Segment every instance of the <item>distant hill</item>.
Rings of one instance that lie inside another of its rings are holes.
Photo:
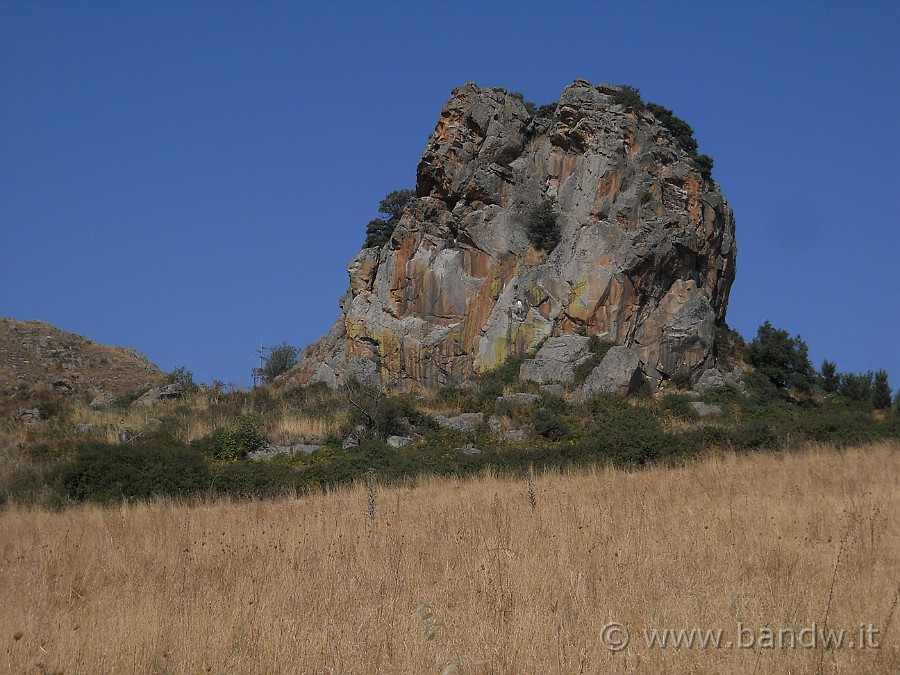
[[[76,334],[63,331],[49,324],[39,321],[22,322],[0,317],[0,397],[25,393],[31,390],[54,390],[61,393],[74,393],[93,396],[103,391],[118,396],[159,381],[164,372],[132,349],[102,345]]]

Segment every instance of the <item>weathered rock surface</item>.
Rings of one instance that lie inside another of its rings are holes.
[[[462,431],[469,431],[473,429],[484,420],[484,414],[480,412],[475,413],[462,413],[458,415],[449,417],[442,415],[435,416],[435,421],[443,428],[452,429]]]
[[[600,363],[588,376],[580,392],[580,398],[586,399],[599,394],[613,394],[628,395],[634,393],[645,379],[641,368],[640,351],[635,348],[617,346],[609,349]]]
[[[499,397],[496,403],[517,406],[527,406],[535,404],[541,397],[537,394],[523,393],[519,392]]]
[[[386,441],[387,445],[396,448],[402,448],[414,441],[413,437],[392,435],[387,438]]]
[[[168,400],[182,396],[185,387],[178,383],[173,383],[166,385],[153,388],[148,391],[138,398],[132,405],[139,407],[149,407],[161,401]]]
[[[350,285],[336,323],[323,338],[309,347],[290,376],[294,383],[321,381],[334,385],[351,376],[389,388],[405,389],[460,383],[475,373],[497,366],[509,356],[525,354],[549,337],[596,335],[633,350],[652,383],[681,370],[695,374],[713,366],[713,327],[723,324],[735,268],[734,215],[715,182],[703,176],[663,124],[648,111],[637,112],[616,102],[617,87],[577,80],[564,90],[551,119],[532,117],[519,98],[470,83],[452,92],[418,165],[416,192],[387,245],[363,249],[349,265]],[[556,200],[561,240],[551,252],[536,251],[529,243],[526,227],[531,210],[546,199]],[[547,372],[532,362],[524,372],[540,382]]]
[[[589,359],[591,355],[588,346],[590,341],[589,337],[578,335],[564,335],[549,338],[536,353],[535,358],[525,360],[520,368],[520,375],[522,379],[534,381],[540,383],[571,383],[575,380],[574,370],[575,366]]]

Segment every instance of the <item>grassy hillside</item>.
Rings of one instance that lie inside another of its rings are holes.
[[[820,442],[845,447],[887,439],[900,440],[900,417],[896,408],[876,410],[870,402],[852,400],[834,392],[789,399],[768,387],[750,388],[743,394],[731,385],[699,394],[671,386],[659,392],[632,397],[598,396],[578,404],[517,379],[518,362],[513,361],[463,387],[424,392],[420,396],[390,397],[358,386],[334,391],[323,386],[259,388],[248,392],[186,386],[182,396],[147,406],[132,403],[142,389],[99,409],[91,408],[88,398],[50,391],[30,393],[23,405],[40,411],[39,419],[10,416],[0,420],[0,502],[36,503],[56,508],[86,501],[110,502],[158,497],[207,498],[211,496],[260,497],[303,494],[360,479],[372,468],[383,482],[405,481],[423,475],[466,476],[489,468],[501,474],[521,475],[533,469],[614,465],[628,468],[653,463],[674,465],[705,452],[727,450],[754,452]],[[303,450],[257,462],[247,459],[252,452],[268,446],[305,444]],[[446,418],[463,413],[476,418],[463,428],[447,428]],[[403,436],[403,448],[390,445],[391,436]],[[504,394],[529,394],[524,398],[503,398]]]
[[[428,478],[396,488],[364,483],[296,498],[244,502],[214,501],[188,506],[166,501],[79,506],[55,512],[11,505],[0,513],[0,672],[405,672],[722,672],[897,672],[900,668],[896,611],[900,564],[900,446],[894,441],[841,451],[815,447],[796,452],[741,454],[720,452],[673,467],[552,471],[524,479],[481,474],[471,480]],[[799,632],[810,627],[847,631],[843,648],[650,648],[642,636],[651,629],[722,629],[722,643],[750,639],[737,631],[740,623],[758,639],[764,629]],[[620,622],[632,635],[629,646],[612,652],[602,642],[609,622]],[[846,646],[872,624],[878,649]]]

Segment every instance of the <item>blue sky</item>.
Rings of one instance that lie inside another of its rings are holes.
[[[727,320],[749,340],[764,320],[804,338],[816,367],[829,357],[843,372],[887,368],[894,388],[900,386],[898,186],[900,182],[898,29],[900,8],[897,2],[640,2],[548,3],[54,2],[2,0],[0,4],[0,316],[46,321],[99,342],[134,347],[167,371],[184,364],[198,380],[248,383],[258,345],[286,341],[301,348],[326,332],[338,314],[338,300],[347,287],[346,265],[359,249],[368,223],[387,191],[414,186],[416,164],[450,90],[468,81],[520,91],[537,104],[553,101],[574,78],[639,87],[645,99],[666,105],[692,125],[701,151],[715,158],[714,174],[736,213],[739,268]]]

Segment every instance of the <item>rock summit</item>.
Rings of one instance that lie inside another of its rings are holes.
[[[322,381],[334,386],[351,377],[392,390],[458,384],[517,355],[534,356],[551,337],[553,349],[583,361],[584,337],[597,336],[624,349],[615,352],[620,361],[638,364],[643,377],[653,385],[682,371],[696,379],[715,364],[714,328],[724,325],[729,293],[735,274],[736,247],[733,213],[716,183],[678,139],[676,132],[645,105],[629,105],[621,87],[577,80],[563,91],[557,104],[536,110],[518,95],[469,83],[453,91],[442,111],[417,168],[416,192],[386,245],[362,249],[349,265],[350,284],[335,325],[323,338],[309,346],[288,378],[297,383]],[[556,235],[552,246],[536,247],[528,227],[540,206],[555,215]],[[559,378],[539,368],[540,381],[567,380],[573,364],[561,361]]]

